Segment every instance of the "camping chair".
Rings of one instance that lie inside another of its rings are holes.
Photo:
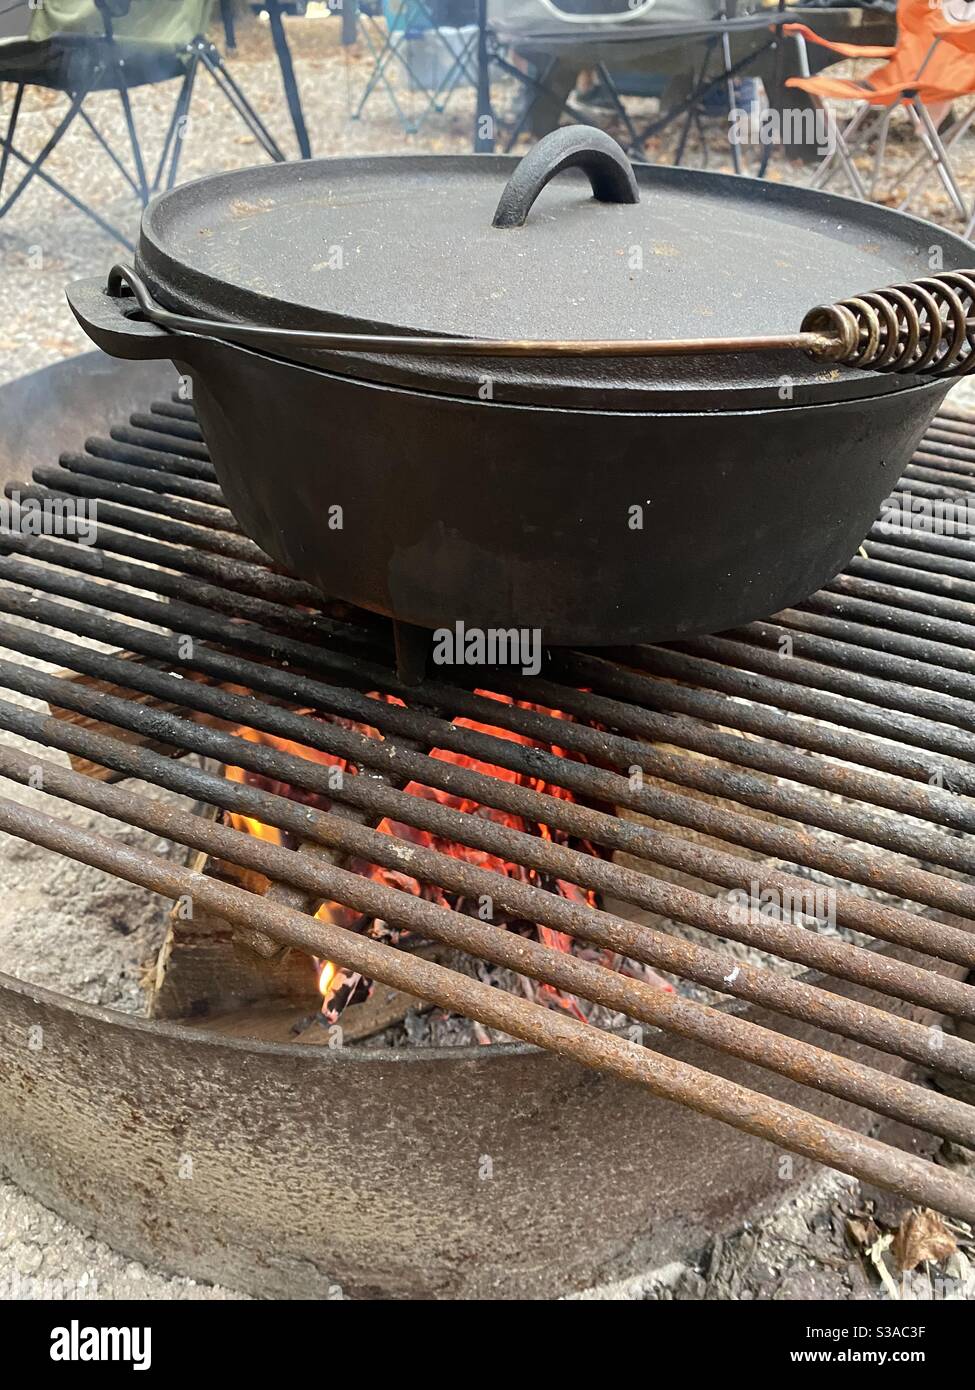
[[[969,64],[975,70],[975,13],[975,6],[962,0],[949,0],[935,28],[939,41],[966,55]],[[946,155],[950,155],[952,148],[967,131],[975,118],[975,103],[965,113],[954,120],[946,131],[939,131]],[[920,172],[900,203],[899,208],[908,207],[921,185],[931,176],[932,168],[922,153],[903,177],[908,178],[920,166]],[[969,239],[975,230],[975,200],[973,200],[970,218],[963,234]],[[966,17],[957,21],[951,17],[953,12]]]
[[[405,132],[415,134],[432,113],[442,114],[459,87],[477,85],[476,60],[478,36],[474,5],[466,0],[384,0],[358,0],[359,29],[374,64],[350,119],[359,119],[368,101],[380,87],[385,91]],[[421,100],[419,110],[406,111],[395,77],[405,74],[407,89]]]
[[[894,46],[867,46],[826,42],[803,24],[785,25],[785,32],[794,36],[799,46],[801,77],[788,79],[786,86],[803,90],[829,118],[827,100],[853,101],[859,107],[844,128],[835,130],[833,146],[816,171],[810,185],[822,189],[841,168],[857,197],[874,199],[882,168],[890,122],[898,107],[906,111],[923,147],[919,159],[936,172],[959,215],[967,218],[968,212],[937,123],[955,98],[975,93],[975,54],[949,41],[947,31],[970,27],[946,23],[939,5],[933,7],[929,0],[897,0],[897,39]],[[864,80],[809,75],[807,42],[823,47],[846,59],[888,59]],[[879,119],[879,140],[869,181],[866,186],[852,156],[866,138],[874,117]],[[915,181],[902,207],[918,188],[921,179]]]
[[[576,12],[567,8],[569,0],[489,0],[494,65],[528,90],[529,99],[508,138],[508,148],[528,124],[536,135],[559,124],[563,111],[580,120],[571,92],[579,71],[595,72],[609,111],[623,125],[627,147],[636,158],[647,158],[646,144],[680,122],[676,162],[684,160],[692,133],[702,136],[708,123],[728,131],[728,108],[738,106],[742,79],[776,52],[779,31],[786,14],[764,8],[755,13],[737,13],[736,0],[596,0],[601,12]],[[625,108],[622,74],[627,71],[662,78],[659,114],[638,119]],[[744,172],[744,152],[734,143],[729,151],[736,172]],[[686,94],[669,102],[666,96],[671,80]],[[527,75],[511,61],[515,54],[533,68]],[[764,172],[769,150],[759,151],[759,172]]]
[[[0,83],[12,83],[15,89],[5,132],[0,137],[0,219],[9,211],[36,177],[115,238],[131,248],[131,242],[78,194],[47,172],[46,162],[75,121],[84,124],[143,205],[164,185],[171,188],[176,180],[186,122],[198,70],[203,67],[272,160],[284,160],[283,153],[223,63],[218,51],[205,36],[212,0],[91,0],[45,0],[43,7],[34,11],[28,36],[0,42]],[[157,165],[150,178],[129,95],[135,87],[180,78],[180,85]],[[24,95],[30,85],[64,92],[70,105],[37,155],[29,157],[14,143]],[[117,91],[129,141],[130,169],[85,107],[93,92]],[[11,158],[26,168],[18,183],[2,197]]]

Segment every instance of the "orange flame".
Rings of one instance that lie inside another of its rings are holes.
[[[434,848],[444,853],[523,881],[538,881],[535,871],[473,847],[444,840],[411,826],[384,818],[377,830]],[[547,826],[530,824],[518,816],[470,801],[466,797],[412,782],[404,788],[407,793],[562,843],[567,838]],[[433,749],[431,757],[571,801],[572,793],[559,786],[448,750]],[[456,901],[440,887],[421,883],[402,873],[356,859],[347,866],[369,878],[448,907],[456,907]],[[342,758],[261,731],[240,727],[234,732],[246,739],[317,763],[354,771]],[[251,784],[326,810],[330,804],[326,797],[227,765],[225,775],[231,780]],[[332,961],[316,961],[323,1012],[327,1012],[331,997],[350,976]],[[228,813],[231,826],[275,844],[286,843],[280,831],[255,819],[235,813]],[[543,746],[516,732],[462,718],[453,721],[455,727],[465,728],[530,747]],[[574,1000],[548,984],[541,986],[540,995],[580,1019],[585,1019]],[[539,939],[554,949],[572,952],[572,937],[541,925],[536,927]],[[563,897],[596,906],[596,894],[574,884],[558,881],[555,888]],[[317,910],[316,917],[348,925],[349,910],[328,901]],[[331,721],[358,733],[379,739],[377,729],[336,717]],[[521,707],[561,718],[571,717],[537,705],[518,702]],[[477,694],[507,705],[517,703],[509,698],[478,689]],[[402,701],[392,696],[377,696],[388,703],[402,705]],[[564,757],[571,756],[553,745],[551,751]]]
[[[337,973],[337,966],[332,962],[327,960],[321,963],[318,979],[318,987],[323,999],[327,1001],[330,996],[332,983]]]

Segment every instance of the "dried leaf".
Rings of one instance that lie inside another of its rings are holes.
[[[868,1250],[867,1254],[892,1300],[900,1300],[900,1292],[887,1267],[882,1255],[892,1243],[893,1239],[892,1235],[888,1233],[878,1238]]]
[[[930,1209],[915,1209],[908,1213],[902,1220],[892,1242],[891,1252],[899,1271],[914,1270],[921,1262],[947,1259],[957,1248],[957,1242],[940,1214]]]
[[[866,1250],[875,1242],[880,1233],[878,1228],[872,1219],[868,1216],[855,1216],[847,1219],[846,1228],[849,1236],[854,1245],[860,1249]]]

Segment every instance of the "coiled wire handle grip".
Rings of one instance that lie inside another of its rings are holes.
[[[844,344],[842,353],[835,359],[852,368],[890,373],[902,373],[955,378],[975,370],[975,270],[943,272],[914,282],[865,293],[832,305],[816,307],[807,314],[800,329],[832,336]]]
[[[131,294],[137,314],[174,335],[208,338],[270,352],[285,352],[296,347],[346,353],[495,357],[648,357],[801,350],[817,361],[829,361],[862,370],[952,378],[975,370],[975,270],[945,272],[915,282],[864,293],[808,312],[798,333],[745,337],[660,340],[517,340],[322,332],[192,318],[165,309],[156,303],[142,279],[129,267],[114,265],[109,275],[107,293],[116,298]]]

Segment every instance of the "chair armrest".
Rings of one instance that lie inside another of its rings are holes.
[[[806,25],[798,23],[789,23],[782,26],[782,30],[785,34],[795,37],[799,42],[806,41],[843,57],[852,59],[861,58],[874,58],[879,59],[892,57],[896,50],[894,46],[870,45],[860,45],[836,42],[827,40],[818,35]]]

